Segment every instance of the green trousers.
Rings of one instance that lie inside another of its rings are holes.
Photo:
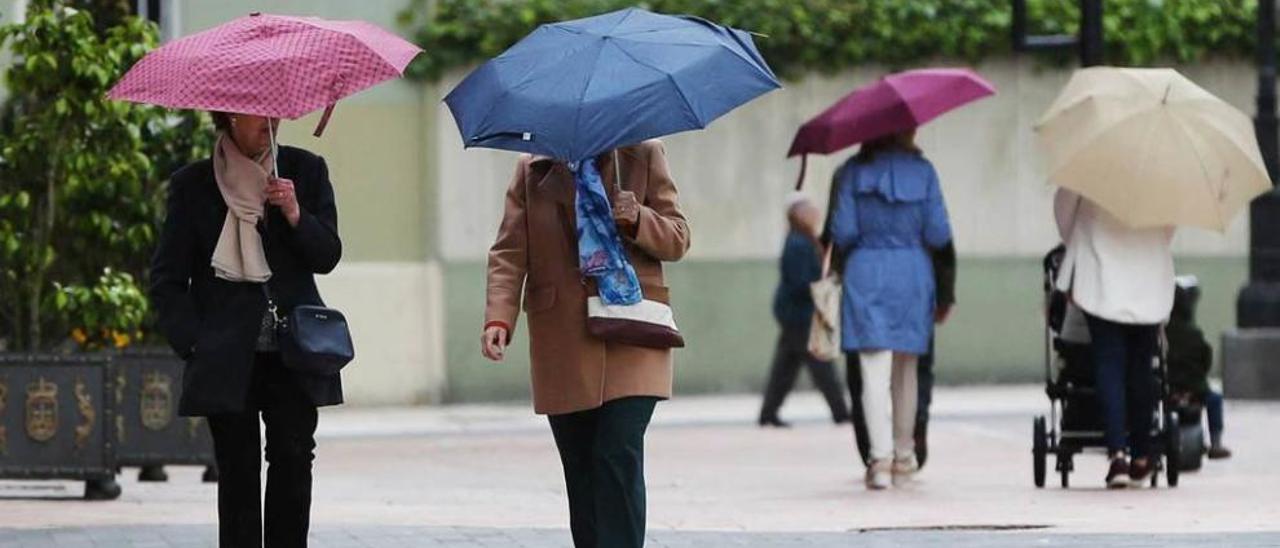
[[[571,533],[576,548],[638,548],[644,545],[646,517],[645,481],[643,468],[644,436],[658,399],[653,397],[630,397],[607,402],[600,408],[548,417],[564,470],[569,504]]]

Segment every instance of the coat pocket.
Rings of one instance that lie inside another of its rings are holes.
[[[531,314],[545,311],[551,308],[555,305],[557,298],[557,291],[555,286],[542,286],[527,289],[525,293],[523,306],[526,312]]]

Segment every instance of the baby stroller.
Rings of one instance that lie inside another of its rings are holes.
[[[1055,469],[1060,475],[1062,488],[1069,487],[1070,475],[1074,470],[1074,457],[1087,449],[1106,449],[1102,419],[1095,389],[1093,360],[1087,337],[1087,328],[1081,333],[1083,318],[1078,310],[1070,305],[1066,295],[1054,288],[1054,281],[1066,249],[1060,244],[1046,255],[1043,262],[1045,295],[1047,308],[1045,335],[1045,366],[1046,392],[1050,401],[1050,416],[1037,416],[1033,422],[1033,466],[1035,487],[1045,487],[1049,455],[1055,456]],[[1153,365],[1153,374],[1157,376],[1160,395],[1156,400],[1152,456],[1155,468],[1150,480],[1152,487],[1157,486],[1161,472],[1166,474],[1168,483],[1172,488],[1178,485],[1181,440],[1177,413],[1166,408],[1169,390],[1162,336],[1162,347]]]

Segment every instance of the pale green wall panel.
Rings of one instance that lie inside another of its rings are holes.
[[[339,103],[322,138],[316,139],[311,134],[320,115],[315,114],[282,125],[281,142],[305,148],[326,158],[338,201],[340,231],[344,241],[344,259],[356,261],[419,261],[425,259],[427,250],[427,193],[422,158],[427,152],[421,137],[420,122],[422,109],[416,103],[392,104]]]
[[[777,332],[768,307],[777,277],[774,261],[694,261],[669,266],[669,279],[679,323],[689,345],[677,353],[676,394],[711,392],[755,392],[761,388]],[[940,382],[951,384],[978,382],[1040,382],[1043,372],[1040,260],[1033,258],[974,258],[961,260],[957,307],[950,321],[939,331],[937,372]],[[446,354],[449,381],[446,401],[482,401],[528,399],[527,345],[520,328],[506,364],[488,364],[478,354],[479,331],[482,320],[484,269],[479,263],[463,263],[446,266]],[[1185,258],[1178,260],[1179,272],[1200,276],[1203,292],[1200,319],[1210,342],[1216,344],[1220,332],[1234,322],[1234,298],[1247,272],[1242,259]]]

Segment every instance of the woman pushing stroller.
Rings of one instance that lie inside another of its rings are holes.
[[[1169,318],[1174,296],[1174,269],[1171,247],[1174,227],[1132,228],[1091,201],[1067,189],[1060,189],[1055,200],[1055,217],[1066,250],[1055,284],[1084,314],[1090,336],[1097,391],[1110,465],[1105,481],[1111,489],[1146,483],[1154,469],[1152,449],[1153,409],[1157,392],[1152,366],[1158,347],[1160,325]]]

